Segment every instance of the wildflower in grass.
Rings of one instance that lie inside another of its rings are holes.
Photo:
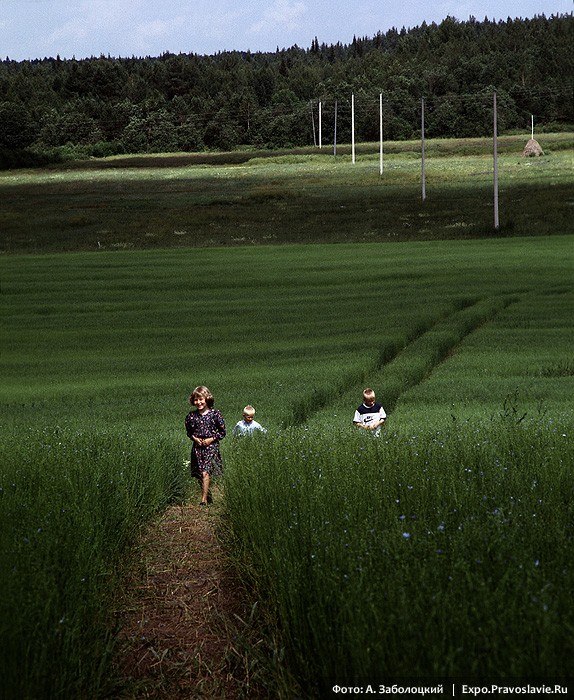
[[[402,535],[403,538],[407,540],[410,539],[411,536],[410,533],[406,532],[403,532]]]

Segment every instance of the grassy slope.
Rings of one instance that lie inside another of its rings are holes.
[[[241,154],[244,162],[235,154],[212,155],[209,163],[197,155],[108,159],[51,168],[0,174],[0,194],[4,203],[0,216],[0,249],[6,252],[33,252],[165,247],[228,246],[257,243],[373,241],[475,237],[493,234],[493,169],[490,139],[428,141],[427,147],[426,182],[427,200],[422,204],[420,180],[420,143],[387,144],[384,175],[380,178],[377,149],[366,145],[359,151],[355,166],[347,153],[334,158],[328,151],[291,154]],[[545,235],[571,232],[572,136],[567,134],[540,137],[547,155],[535,160],[521,158],[524,138],[506,137],[500,141],[500,225],[504,235]]]
[[[395,373],[401,380],[410,375],[403,370],[440,331],[439,322],[450,324],[445,331],[456,333],[443,350],[451,359],[443,364],[439,354],[409,384],[398,385],[399,408],[415,401],[411,388],[420,385],[431,402],[489,410],[501,405],[508,393],[520,388],[529,404],[544,399],[556,405],[567,400],[568,375],[560,377],[560,366],[568,367],[569,288],[572,265],[571,238],[565,237],[407,243],[392,246],[362,245],[272,247],[12,257],[0,260],[6,333],[3,337],[1,397],[11,421],[26,423],[32,414],[48,422],[83,422],[88,413],[92,422],[136,424],[154,430],[179,431],[190,387],[204,382],[211,386],[231,421],[249,400],[257,405],[263,420],[278,428],[282,423],[300,423],[310,409],[313,414],[321,402],[354,405],[358,388],[367,380],[388,393],[392,357],[405,365]],[[468,326],[457,320],[461,307],[479,308],[495,302],[494,323],[479,314]],[[454,387],[437,389],[442,375]],[[514,365],[505,347],[521,355]],[[419,383],[437,366],[430,383]]]
[[[93,451],[103,478],[109,469],[118,469],[117,451],[107,451],[108,435],[137,442],[148,455],[147,442],[164,437],[173,463],[174,444],[187,451],[182,425],[189,388],[202,381],[211,386],[230,425],[248,400],[256,404],[260,420],[275,432],[281,425],[308,422],[337,430],[346,426],[364,382],[374,385],[384,398],[393,397],[390,426],[411,430],[423,416],[427,428],[438,412],[440,420],[486,418],[504,411],[514,420],[524,411],[551,419],[559,412],[561,425],[572,421],[571,296],[572,236],[480,240],[408,242],[396,244],[273,246],[53,255],[4,256],[0,261],[4,325],[0,398],[12,471],[5,479],[25,487],[31,474],[37,474],[39,444],[29,428],[44,430],[38,492],[68,493],[50,480],[69,445],[84,470],[83,451]],[[551,229],[569,207],[566,196],[555,219],[553,205],[568,174],[554,160],[528,165],[521,161],[516,167],[516,178],[530,172],[544,204],[538,215]],[[40,547],[46,522],[54,524],[51,502],[34,503],[34,490],[28,490],[25,505],[34,518],[19,517],[23,501],[16,493],[5,519]],[[320,158],[312,190],[304,163],[253,164],[258,188],[262,172],[291,173],[289,182],[314,191],[327,213],[333,172],[323,178]],[[30,617],[51,630],[61,618],[60,588],[51,576],[37,576],[53,592],[51,618]],[[535,630],[544,622],[549,643],[545,648],[557,669],[562,664],[552,645],[560,641],[543,610],[529,616]],[[560,532],[561,518],[525,549],[530,565]],[[281,202],[263,190],[251,208],[266,226]],[[82,476],[69,492],[90,528],[102,526],[80,504],[91,499]],[[140,457],[122,446],[131,485],[126,493],[147,481],[139,476]],[[401,544],[395,544],[399,575],[411,576],[422,560],[417,547],[411,560],[402,556]],[[358,214],[366,203],[343,176],[338,184]],[[438,182],[448,170],[468,173],[468,160],[449,158],[435,174]],[[541,589],[561,570],[564,547],[552,566],[533,580]],[[64,202],[43,185],[36,190],[54,216]],[[454,543],[466,554],[457,560],[461,566],[481,542],[455,538]],[[298,443],[283,446],[294,469],[301,462]],[[507,570],[505,548],[484,580]],[[504,599],[485,598],[496,613],[513,612]],[[117,174],[116,203],[125,197],[126,171]],[[64,589],[77,613],[77,631],[86,628],[82,611],[73,605],[75,591]],[[462,587],[460,625],[467,619],[464,606],[475,593]],[[403,512],[388,510],[401,542]],[[77,682],[74,657],[66,668],[68,689]],[[406,601],[406,610],[413,610],[412,640],[418,640],[418,611]],[[443,612],[452,602],[447,596],[434,610],[448,631]],[[491,512],[474,512],[490,533]],[[150,468],[162,483],[162,454]],[[165,179],[172,187],[181,186],[181,170]],[[453,484],[458,483],[459,455],[453,454]],[[69,526],[65,509],[57,509],[64,533]],[[241,491],[236,491],[239,512],[248,505]],[[158,186],[157,172],[147,181],[148,193]],[[489,637],[504,647],[504,639],[488,628]],[[543,488],[556,495],[555,485],[547,478]],[[294,601],[295,619],[308,619],[296,613],[304,598]],[[284,193],[284,182],[264,185]],[[457,668],[458,657],[437,669]],[[103,499],[101,513],[116,516]],[[401,166],[400,177],[408,175],[408,157]],[[321,225],[312,229],[321,241],[325,230]],[[417,213],[404,208],[401,214],[415,220]],[[376,590],[364,588],[365,596],[379,598]],[[448,499],[467,497],[454,489]],[[471,448],[467,459],[483,459]],[[459,630],[451,628],[450,636],[456,643]],[[413,183],[418,167],[411,157]],[[45,443],[57,449],[44,456]],[[549,508],[566,506],[548,499]],[[376,162],[365,159],[365,167],[376,168]],[[413,481],[420,472],[412,461]],[[436,663],[426,658],[421,669]],[[54,556],[71,559],[58,549]],[[465,226],[454,225],[456,237]],[[367,605],[360,614],[371,618]],[[50,552],[45,565],[53,569]],[[140,210],[135,196],[132,212]],[[318,606],[316,620],[325,616]],[[37,672],[48,683],[50,676]]]

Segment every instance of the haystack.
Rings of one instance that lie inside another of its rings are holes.
[[[523,157],[535,157],[545,155],[540,145],[537,140],[531,138],[526,145],[523,152]]]

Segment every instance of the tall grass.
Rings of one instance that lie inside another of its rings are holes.
[[[506,503],[504,488],[524,477],[525,490],[537,461],[556,517],[548,533],[566,532],[564,503],[555,499],[569,487],[557,460],[565,458],[561,432],[552,433],[552,425],[572,426],[571,296],[572,246],[569,237],[326,246],[300,246],[1,257],[3,322],[0,393],[3,461],[0,467],[0,598],[3,649],[1,674],[17,697],[106,693],[106,667],[115,631],[107,616],[123,554],[140,525],[181,490],[181,464],[190,447],[182,426],[191,387],[208,384],[231,429],[247,402],[256,405],[258,418],[269,430],[268,440],[256,444],[222,441],[231,509],[245,554],[258,562],[262,586],[290,626],[290,657],[306,679],[317,660],[300,661],[298,641],[312,636],[318,654],[334,654],[316,620],[329,613],[333,619],[338,657],[349,653],[349,673],[371,668],[353,649],[368,627],[385,626],[382,641],[369,642],[382,669],[406,669],[386,649],[401,649],[396,610],[403,610],[413,647],[414,619],[408,617],[407,600],[414,600],[416,582],[398,585],[398,572],[420,578],[430,597],[433,575],[441,585],[437,600],[452,608],[460,596],[469,616],[475,576],[471,553],[495,535],[496,520],[478,508],[478,484],[485,483],[487,498]],[[375,443],[348,432],[351,416],[365,384],[372,384],[389,411],[386,439]],[[453,545],[438,556],[418,524],[426,518],[449,526]],[[506,432],[483,418],[501,413],[504,399],[519,390],[519,401],[510,435],[515,442],[506,448]],[[450,671],[462,664],[455,638],[470,639],[463,614],[449,633],[448,661],[436,669]],[[284,557],[285,547],[296,578],[286,593],[262,558]],[[344,573],[358,592],[355,617],[366,626],[351,632],[341,594],[351,596]],[[508,454],[513,481],[495,482],[492,464]],[[452,574],[420,564],[425,559],[463,571],[457,552],[467,553],[469,573]],[[562,580],[539,553],[535,576],[546,575],[555,590]],[[362,555],[365,566],[344,558],[347,548]],[[476,532],[464,519],[467,500],[476,521]],[[543,615],[551,647],[558,632]],[[498,653],[507,633],[500,629],[492,648]],[[433,668],[426,651],[415,671]],[[515,610],[528,589],[515,588]],[[502,574],[503,560],[496,556],[493,576]],[[478,461],[487,465],[483,483],[478,478]],[[411,529],[401,529],[412,513],[418,516]],[[448,574],[467,587],[449,588]],[[348,521],[353,523],[353,539],[344,539]],[[461,466],[474,459],[473,478]],[[240,520],[252,518],[259,535]],[[390,593],[383,588],[384,579],[396,582]],[[304,592],[306,576],[317,595]],[[519,530],[502,528],[519,542]],[[496,662],[480,656],[481,669]],[[538,668],[552,670],[541,654]],[[402,570],[396,561],[411,551]],[[431,612],[446,630],[446,617]],[[530,503],[530,491],[519,503]]]
[[[129,433],[77,431],[56,427],[4,434],[0,470],[0,617],[2,648],[0,671],[4,698],[98,697],[110,690],[109,661],[114,639],[113,602],[117,591],[122,560],[139,529],[156,512],[173,499],[183,497],[184,477],[179,450],[167,441]]]
[[[335,683],[446,677],[500,678],[565,677],[574,651],[574,616],[569,596],[574,582],[572,559],[574,485],[570,474],[574,455],[569,428],[548,423],[518,422],[511,411],[489,422],[418,434],[387,434],[379,439],[363,434],[302,431],[238,443],[228,462],[225,497],[238,552],[248,562],[263,598],[273,609],[280,623],[289,659],[302,684],[318,696]]]

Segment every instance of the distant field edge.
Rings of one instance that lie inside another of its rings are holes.
[[[303,156],[314,155],[330,158],[335,158],[333,144],[325,143],[321,148],[312,145],[290,148],[280,148],[272,149],[249,147],[240,148],[230,151],[171,152],[161,153],[129,153],[110,156],[74,159],[42,165],[31,166],[53,170],[144,168],[163,168],[186,167],[197,165],[237,165],[246,163],[253,159],[287,156]],[[492,152],[492,136],[479,136],[463,138],[446,137],[425,139],[425,151],[429,156],[461,154],[467,155],[474,154],[478,155]],[[536,139],[552,151],[571,149],[574,145],[574,133],[567,131],[535,134]],[[499,134],[498,142],[499,152],[516,152],[525,146],[529,139],[529,134]],[[415,151],[420,151],[421,144],[420,139],[384,141],[384,150],[388,155]],[[355,145],[355,150],[358,155],[379,154],[380,142],[363,142]],[[336,145],[336,152],[338,156],[352,155],[352,144],[341,143]]]
[[[574,232],[567,231],[554,234],[510,234],[502,232],[489,234],[468,235],[459,237],[450,235],[439,238],[435,236],[422,236],[417,237],[406,235],[380,239],[375,241],[366,239],[338,238],[327,240],[310,240],[306,242],[284,240],[280,241],[231,242],[227,243],[219,242],[212,244],[208,243],[154,247],[139,246],[134,244],[104,246],[100,248],[86,247],[59,249],[22,248],[14,249],[0,249],[0,260],[22,257],[66,257],[76,255],[92,255],[96,256],[144,253],[155,254],[181,253],[204,250],[217,251],[272,249],[293,249],[316,246],[359,246],[365,248],[399,244],[430,244],[440,242],[496,241],[511,240],[566,238],[574,236]]]
[[[18,261],[19,259],[31,261],[35,258],[48,260],[52,258],[56,261],[62,258],[99,259],[131,259],[137,257],[147,258],[155,256],[173,258],[198,254],[210,256],[226,253],[233,256],[238,255],[243,259],[253,253],[260,253],[274,256],[277,251],[283,249],[286,253],[297,255],[298,251],[323,248],[329,249],[365,251],[383,249],[389,244],[402,246],[406,249],[427,247],[431,250],[434,246],[492,244],[504,246],[510,242],[530,244],[554,241],[560,246],[569,239],[574,239],[574,233],[566,232],[552,235],[522,235],[518,236],[496,235],[469,238],[417,239],[399,239],[379,241],[366,240],[362,241],[347,240],[325,241],[261,243],[236,245],[192,246],[145,248],[103,248],[99,250],[87,249],[59,251],[16,251],[12,252],[0,251],[0,265]],[[574,245],[570,252],[574,266]]]
[[[573,133],[546,135],[540,142],[545,154],[539,158],[522,157],[526,139],[521,136],[501,136],[498,187],[494,193],[492,139],[427,139],[425,168],[421,168],[421,141],[386,143],[384,171],[380,168],[377,143],[359,144],[355,163],[346,146],[338,147],[336,158],[328,147],[273,151],[243,151],[215,154],[150,154],[79,161],[47,167],[0,172],[0,255],[95,251],[185,249],[325,243],[371,243],[559,235],[574,233],[572,182]]]

